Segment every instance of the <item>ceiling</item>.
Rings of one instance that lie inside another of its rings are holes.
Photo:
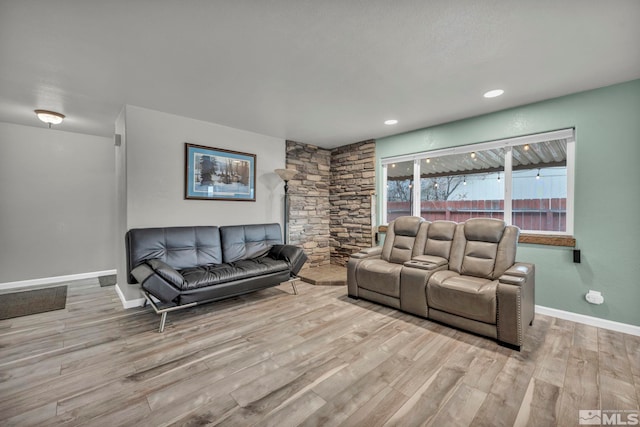
[[[0,0],[0,121],[41,127],[32,110],[52,109],[68,116],[60,130],[107,136],[113,135],[115,119],[125,103],[328,148],[398,133],[586,90],[640,78],[640,0],[564,0],[560,1],[488,0],[324,0],[173,0]],[[496,87],[506,90],[502,97],[486,99],[481,94]],[[394,117],[399,124],[387,127],[382,121]]]

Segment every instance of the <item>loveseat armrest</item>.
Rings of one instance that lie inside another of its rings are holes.
[[[347,289],[349,297],[358,298],[359,296],[356,272],[360,263],[365,263],[369,260],[381,259],[382,247],[378,246],[374,247],[366,248],[362,249],[358,252],[351,254],[347,264]]]
[[[302,248],[292,245],[273,245],[268,255],[271,258],[286,261],[291,271],[291,276],[296,276],[308,258]]]
[[[158,273],[148,264],[144,263],[139,265],[130,271],[136,282],[141,285],[142,289],[149,293],[161,301],[165,303],[171,302],[180,295],[180,289],[173,284],[169,282]]]
[[[497,327],[497,340],[519,347],[523,344],[524,328],[533,323],[535,315],[535,265],[528,263],[516,263],[498,278],[497,297],[498,306]]]
[[[508,269],[498,278],[500,283],[513,285],[522,286],[531,278],[534,273],[534,265],[529,263],[524,263],[520,262],[515,264]]]
[[[382,253],[382,247],[378,246],[374,247],[372,247],[363,249],[358,252],[351,254],[350,258],[359,259],[372,258],[376,257],[380,257]]]

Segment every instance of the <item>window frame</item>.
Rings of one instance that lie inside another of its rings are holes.
[[[387,167],[394,163],[413,161],[414,167],[414,175],[412,215],[421,215],[420,193],[421,189],[420,170],[420,162],[424,159],[456,154],[463,154],[490,149],[503,148],[505,156],[504,161],[504,219],[508,226],[512,224],[512,177],[513,164],[512,147],[528,144],[534,144],[552,140],[566,140],[566,154],[567,191],[566,210],[566,231],[521,230],[527,234],[562,236],[572,236],[574,232],[574,196],[575,174],[575,128],[566,128],[552,131],[458,146],[404,155],[389,157],[380,159],[381,174],[382,178],[381,219],[381,224],[387,224],[387,207],[388,202],[386,189],[388,176]]]

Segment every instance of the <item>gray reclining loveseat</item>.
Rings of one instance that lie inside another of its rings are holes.
[[[263,289],[289,281],[295,277],[308,258],[301,248],[291,245],[282,245],[280,224],[269,224],[226,226],[203,226],[130,229],[126,234],[127,276],[130,284],[139,283],[147,300],[157,313],[161,314],[160,333],[164,328],[167,312]]]
[[[533,264],[515,261],[519,229],[496,219],[471,219],[463,223],[444,221],[429,222],[419,217],[401,217],[390,223],[383,246],[366,249],[352,255],[348,263],[348,293],[351,297],[367,299],[495,339],[504,344],[519,349],[523,342],[524,330],[534,320],[534,303],[535,269]]]

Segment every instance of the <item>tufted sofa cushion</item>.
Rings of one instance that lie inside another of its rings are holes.
[[[267,254],[273,245],[280,244],[281,240],[280,229],[279,224],[272,224],[243,225],[233,226],[220,226],[220,232],[222,237],[223,257],[223,262],[227,263],[240,260],[256,258]]]
[[[288,266],[287,262],[266,257],[261,258],[242,260],[230,263],[210,265],[206,265],[185,269],[181,271],[184,281],[181,289],[186,290],[195,289],[207,286],[216,285],[263,275],[286,271],[288,270]]]
[[[194,226],[192,227],[178,227],[131,229],[126,235],[127,263],[127,269],[129,273],[138,265],[149,259],[158,259],[178,270],[209,264],[222,264],[222,250],[218,226]],[[130,275],[130,281],[135,283],[135,278]]]

